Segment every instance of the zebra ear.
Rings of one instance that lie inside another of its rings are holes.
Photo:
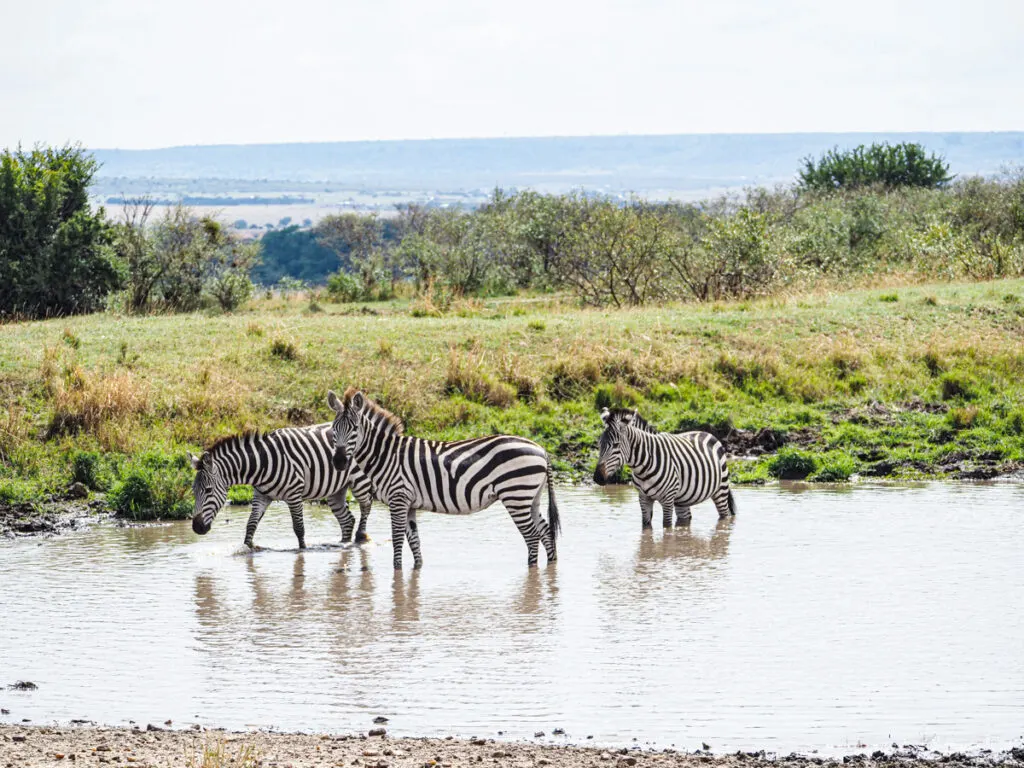
[[[328,406],[337,413],[343,413],[344,407],[341,401],[335,393],[331,390],[329,390],[327,398]]]
[[[201,465],[201,458],[195,455],[188,451],[188,457],[192,466],[195,470],[199,470]]]
[[[623,418],[623,422],[627,424],[632,423],[635,417],[638,416],[638,410],[634,409],[633,411],[628,413],[624,414]]]
[[[358,390],[352,397],[350,401],[353,407],[358,411],[362,410],[366,404],[366,400],[362,392]]]
[[[610,410],[606,407],[602,409],[600,416],[603,422],[607,424],[610,418]]]

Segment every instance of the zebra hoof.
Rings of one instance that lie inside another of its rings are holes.
[[[352,543],[361,544],[368,543],[371,541],[370,537],[364,533],[356,535]]]
[[[419,561],[414,563],[413,570],[417,570],[421,569],[423,565],[422,561]]]

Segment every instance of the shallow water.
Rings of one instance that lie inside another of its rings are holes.
[[[919,487],[864,486],[840,490],[742,489],[736,521],[718,524],[712,505],[695,507],[692,529],[662,533],[658,508],[655,533],[641,534],[636,494],[632,489],[559,488],[564,530],[557,566],[527,570],[525,545],[500,506],[468,518],[420,514],[425,569],[394,575],[386,510],[375,504],[369,530],[374,542],[361,548],[339,549],[337,524],[324,508],[307,510],[307,552],[296,552],[287,511],[277,504],[268,511],[255,540],[269,549],[249,556],[240,547],[247,510],[228,507],[202,539],[186,523],[133,529],[105,525],[61,538],[0,542],[0,685],[28,679],[40,686],[33,692],[0,691],[5,722],[86,719],[108,724],[164,722],[344,731],[371,728],[374,716],[386,715],[391,734],[532,737],[535,731],[564,727],[570,740],[604,744],[648,743],[689,748],[848,751],[900,743],[926,743],[935,748],[997,747],[1021,740],[1024,726],[1024,486],[935,484]]]

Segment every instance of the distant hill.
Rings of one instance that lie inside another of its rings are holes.
[[[484,190],[494,187],[531,187],[551,192],[581,187],[612,191],[695,191],[792,181],[802,156],[817,155],[833,146],[848,147],[873,141],[916,141],[945,156],[954,174],[993,174],[1006,165],[1024,163],[1024,132],[987,133],[874,133],[748,134],[424,140],[290,144],[193,146],[148,150],[94,149],[96,157],[102,164],[99,177],[266,180],[342,184],[349,188],[409,190]]]

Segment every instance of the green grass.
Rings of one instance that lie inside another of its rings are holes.
[[[234,314],[127,317],[105,314],[5,325],[0,354],[0,497],[23,498],[64,489],[75,477],[138,516],[181,516],[191,502],[185,453],[238,430],[328,421],[325,392],[356,384],[407,420],[407,433],[446,440],[504,431],[530,437],[548,448],[561,475],[576,480],[593,472],[602,405],[634,407],[663,431],[711,427],[717,432],[769,429],[817,462],[807,477],[832,482],[857,473],[890,477],[950,476],[966,462],[1010,468],[1024,460],[1024,319],[1008,296],[1024,295],[1024,279],[985,283],[900,286],[899,301],[886,301],[887,288],[730,303],[664,306],[622,311],[581,310],[567,298],[548,296],[475,302],[471,311],[414,317],[408,303],[322,306],[323,312],[307,313],[303,301],[261,300]],[[764,482],[773,455],[734,464],[736,481]]]

